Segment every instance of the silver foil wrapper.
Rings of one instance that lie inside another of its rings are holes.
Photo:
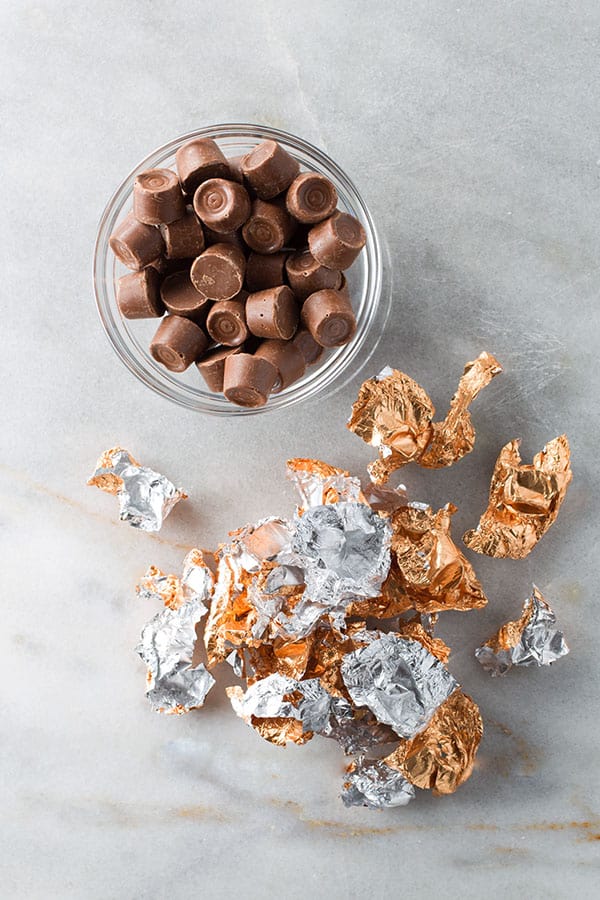
[[[410,738],[425,727],[440,704],[448,698],[457,685],[456,680],[440,661],[430,653],[417,641],[401,638],[393,634],[383,634],[366,646],[346,655],[341,666],[342,677],[354,703],[359,706],[367,706],[380,722],[387,724],[401,737]]]
[[[504,675],[514,666],[547,666],[569,653],[569,649],[562,632],[556,626],[556,615],[539,590],[534,585],[532,594],[525,602],[521,621],[523,626],[514,646],[503,647],[497,636],[488,643],[476,649],[475,656],[484,669],[494,677]],[[508,623],[518,628],[520,623]]]
[[[100,479],[104,476],[113,476],[122,483],[117,493],[119,503],[119,518],[134,527],[147,532],[158,532],[166,518],[177,503],[186,496],[184,492],[176,488],[172,482],[163,475],[149,468],[135,464],[127,451],[118,448],[110,454],[110,465],[97,467],[90,480]]]
[[[359,479],[341,472],[325,475],[310,469],[292,468],[288,465],[287,476],[297,490],[301,502],[301,506],[306,509],[324,505],[329,494],[334,493],[340,502],[358,501],[361,494],[361,485]]]
[[[406,805],[415,798],[415,788],[400,772],[390,767],[383,761],[367,761],[359,759],[349,772],[343,786],[341,797],[345,806],[360,806],[375,809],[391,808]]]
[[[252,717],[261,718],[294,718],[301,722],[304,731],[320,733],[328,728],[332,712],[332,703],[334,699],[323,687],[317,678],[298,681],[289,677],[274,673],[250,686],[245,693],[239,687],[229,688],[228,692],[234,711],[248,723]]]

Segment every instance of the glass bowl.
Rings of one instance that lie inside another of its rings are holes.
[[[138,379],[158,394],[182,406],[209,414],[228,416],[254,415],[285,408],[326,391],[331,393],[341,387],[361,369],[372,354],[382,334],[389,313],[391,284],[383,291],[382,247],[369,210],[351,180],[328,156],[301,138],[273,128],[248,124],[226,124],[207,127],[181,136],[157,149],[138,164],[120,185],[109,202],[100,221],[94,254],[94,287],[98,311],[105,331],[119,358]],[[149,344],[157,326],[157,319],[127,320],[121,316],[116,301],[116,281],[128,271],[116,258],[109,247],[109,238],[118,223],[131,209],[134,178],[143,170],[156,167],[174,167],[175,151],[189,140],[206,136],[216,140],[226,156],[237,156],[248,152],[265,139],[277,140],[304,168],[324,174],[334,183],[339,197],[338,207],[355,216],[362,224],[366,233],[366,245],[353,265],[346,273],[358,326],[354,339],[346,346],[330,350],[319,364],[308,368],[304,377],[279,393],[272,394],[265,406],[256,408],[238,407],[227,401],[223,395],[209,392],[195,366],[180,374],[172,373],[156,362],[149,353]]]

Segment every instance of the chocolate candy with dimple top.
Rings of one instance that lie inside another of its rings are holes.
[[[340,271],[326,267],[317,262],[309,251],[305,250],[289,257],[286,263],[286,272],[289,283],[295,295],[299,300],[303,300],[311,294],[322,289],[339,289],[343,277]]]
[[[183,372],[204,353],[208,346],[208,339],[200,327],[189,319],[175,315],[169,315],[163,319],[150,345],[150,352],[154,359],[172,372]]]
[[[133,193],[133,210],[135,218],[144,224],[153,225],[168,224],[182,217],[185,211],[185,202],[177,176],[174,172],[168,169],[151,169],[139,174],[135,179]]]
[[[159,317],[163,315],[164,309],[159,290],[160,282],[160,276],[154,267],[148,267],[142,271],[131,273],[120,278],[117,284],[117,302],[120,312],[125,318],[132,319]]]
[[[251,204],[249,196],[244,187],[236,182],[218,178],[214,178],[206,181],[197,188],[194,197],[194,209],[199,218],[215,232],[225,234],[234,232],[242,226],[250,216]]]
[[[285,251],[271,254],[262,254],[253,252],[248,256],[245,279],[248,290],[254,292],[285,284],[285,264],[287,257]]]
[[[241,353],[243,348],[239,347],[223,348],[218,348],[209,352],[196,362],[196,366],[198,369],[209,389],[214,392],[222,392],[223,388],[225,361],[229,356]]]
[[[294,223],[281,203],[267,203],[260,199],[253,202],[250,217],[242,229],[243,238],[248,246],[257,253],[267,254],[280,251],[288,242],[294,230]]]
[[[324,347],[316,342],[309,331],[304,327],[299,327],[291,342],[299,349],[303,356],[307,365],[312,365],[320,361],[325,351]]]
[[[164,252],[164,244],[159,230],[151,226],[141,223],[130,213],[119,224],[109,239],[110,247],[119,260],[130,269],[139,270],[149,265]]]
[[[297,176],[289,187],[286,197],[286,205],[289,213],[298,221],[304,224],[315,224],[331,216],[336,209],[338,196],[335,187],[329,179],[322,175],[310,171]]]
[[[356,320],[348,297],[338,291],[330,290],[321,290],[311,295],[303,304],[301,313],[302,323],[310,332],[315,341],[325,347],[336,347],[349,343],[356,331]]]
[[[217,302],[213,305],[208,315],[206,326],[208,333],[213,340],[226,346],[235,347],[241,345],[248,337],[249,333],[246,321],[245,313],[244,292],[242,292],[237,299]]]
[[[241,291],[244,278],[246,261],[243,252],[236,246],[224,242],[215,244],[209,247],[198,257],[193,262],[190,273],[192,282],[195,288],[204,298],[214,300],[228,300],[233,298]]]
[[[267,340],[262,342],[255,352],[255,356],[269,360],[276,367],[278,374],[278,379],[272,389],[273,393],[280,392],[302,377],[306,369],[306,362],[301,351],[292,341],[278,340]]]
[[[161,296],[165,307],[170,314],[192,319],[196,324],[203,325],[206,319],[211,303],[197,291],[191,281],[189,271],[184,269],[167,276],[163,281],[161,287]]]
[[[299,163],[291,156],[276,142],[272,140],[266,140],[260,144],[251,152],[244,157],[241,166],[243,174],[251,187],[259,198],[265,200],[271,199],[287,189],[299,172]]]
[[[250,294],[246,302],[246,319],[248,327],[255,336],[263,338],[289,340],[295,332],[298,322],[298,307],[293,294],[288,286],[280,286],[262,291]]]
[[[269,395],[278,378],[277,370],[269,360],[246,353],[241,353],[228,356],[225,361],[223,385],[223,392],[226,398],[237,405],[253,408],[263,406],[267,401]]]
[[[180,182],[183,189],[189,195],[193,194],[201,183],[212,178],[228,178],[230,174],[227,160],[215,141],[209,138],[199,138],[188,142],[177,150],[175,159]]]
[[[336,212],[333,216],[314,226],[309,233],[308,240],[310,252],[321,265],[334,269],[343,270],[350,267],[366,243],[366,234],[360,222],[348,213]]]
[[[191,207],[187,207],[182,217],[173,222],[161,227],[166,250],[166,257],[171,260],[191,258],[199,255],[204,249],[205,244],[203,228]]]

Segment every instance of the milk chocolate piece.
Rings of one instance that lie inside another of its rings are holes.
[[[366,243],[366,235],[363,227],[359,221],[347,213],[336,212],[333,216],[314,226],[309,232],[308,241],[310,251],[317,261],[328,268],[344,270],[350,267]]]
[[[154,267],[147,267],[141,271],[131,273],[120,278],[117,283],[117,304],[121,313],[125,318],[132,319],[159,317],[163,315],[164,309],[159,290],[160,284],[160,276]]]
[[[260,144],[251,152],[244,157],[241,165],[243,174],[252,188],[260,199],[265,200],[271,199],[286,190],[299,172],[299,163],[292,157],[276,142],[272,140],[266,140]]]
[[[112,251],[123,264],[129,268],[136,271],[144,268],[160,257],[164,250],[164,244],[159,230],[151,226],[138,222],[131,212],[119,224],[111,235],[109,242]]]
[[[243,348],[241,347],[222,348],[218,348],[209,352],[196,362],[196,366],[210,390],[219,393],[223,391],[223,385],[225,362],[229,356],[241,353]]]
[[[287,256],[285,252],[266,254],[251,252],[247,260],[246,273],[246,285],[249,291],[254,292],[285,284],[285,264]]]
[[[204,353],[208,346],[208,339],[200,327],[189,319],[175,315],[169,315],[163,319],[150,345],[150,352],[154,359],[172,372],[183,372]]]
[[[245,155],[243,154],[233,157],[228,157],[227,161],[229,169],[229,179],[240,184],[244,184],[244,178],[242,169],[242,165]]]
[[[251,204],[249,196],[244,187],[236,182],[218,178],[214,178],[206,181],[198,187],[194,195],[194,209],[199,218],[215,232],[225,234],[233,232],[240,228],[250,216]]]
[[[133,191],[133,212],[136,219],[144,224],[153,225],[168,224],[182,217],[185,211],[185,202],[177,176],[174,172],[168,169],[151,169],[139,174],[135,179]]]
[[[164,240],[166,251],[166,257],[170,260],[176,260],[196,257],[204,250],[205,244],[203,228],[191,207],[187,207],[182,217],[171,223],[161,227],[161,232]]]
[[[250,294],[246,302],[246,321],[251,332],[257,337],[288,340],[294,335],[298,322],[298,307],[292,291],[286,286],[281,286]]]
[[[243,299],[220,301],[212,305],[206,323],[207,332],[213,340],[228,347],[238,347],[247,339],[249,334],[245,314],[245,304]]]
[[[205,224],[203,227],[206,246],[210,246],[216,243],[220,243],[231,244],[237,247],[245,254],[249,251],[243,239],[241,229],[228,234],[219,233],[211,229]]]
[[[246,261],[243,252],[232,244],[222,242],[210,246],[198,257],[194,261],[191,268],[190,274],[193,285],[203,298],[214,300],[228,300],[233,298],[241,291],[244,279]]]
[[[305,224],[314,224],[322,221],[332,215],[336,208],[338,198],[336,188],[329,179],[319,173],[307,172],[297,176],[288,189],[286,197],[286,205],[289,213],[298,221]]]
[[[267,340],[262,342],[255,352],[255,356],[267,359],[277,368],[278,378],[272,389],[273,394],[285,389],[304,375],[306,368],[306,361],[301,351],[292,341],[278,340]]]
[[[314,292],[324,289],[338,290],[342,281],[342,275],[340,271],[323,266],[315,259],[309,251],[305,250],[294,254],[287,259],[286,266],[286,272],[289,283],[298,300],[304,300]]]
[[[284,207],[279,203],[267,203],[262,200],[258,199],[253,201],[250,217],[242,229],[243,238],[248,246],[257,253],[267,254],[280,251],[288,242],[294,230],[294,223]]]
[[[230,171],[226,158],[214,140],[207,138],[198,138],[187,143],[178,149],[175,157],[177,170],[183,191],[192,196],[200,184],[211,178],[228,178]]]
[[[295,345],[300,351],[304,357],[305,361],[307,365],[312,365],[320,361],[325,351],[324,347],[315,341],[310,332],[305,327],[300,327],[292,339],[291,343]]]
[[[263,406],[267,401],[270,392],[277,381],[278,375],[277,370],[273,364],[266,359],[245,353],[240,353],[226,357],[224,370],[223,391],[226,398],[237,405],[253,408]]]
[[[197,291],[191,281],[189,270],[184,269],[167,276],[163,281],[160,290],[162,301],[170,314],[191,319],[198,325],[204,325],[211,303]]]
[[[315,341],[325,347],[337,347],[348,343],[355,334],[357,323],[348,297],[338,291],[330,290],[321,290],[311,295],[303,304],[301,314],[302,323],[310,332]]]
[[[346,296],[350,301],[350,295],[348,282],[345,274],[342,271],[341,276],[341,282],[339,288],[337,288],[338,291]]]

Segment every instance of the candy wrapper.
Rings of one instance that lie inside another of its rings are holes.
[[[519,450],[519,440],[513,440],[502,448],[493,472],[488,505],[476,529],[465,533],[463,540],[470,549],[497,558],[506,557],[521,559],[527,556],[535,545],[555,521],[572,477],[569,442],[566,435],[561,435],[547,444],[534,458],[532,465],[522,465]]]
[[[368,467],[372,481],[377,484],[385,483],[392,472],[412,461],[429,468],[438,468],[451,465],[473,449],[475,434],[468,407],[482,389],[503,369],[491,354],[484,352],[475,360],[467,363],[444,422],[433,423],[435,408],[427,393],[408,375],[387,367],[378,375],[362,384],[347,427],[372,446],[378,449],[380,458]]]
[[[555,613],[534,584],[532,594],[525,602],[520,619],[508,622],[500,628],[498,632],[475,651],[475,656],[486,671],[493,676],[503,676],[514,666],[548,666],[569,652],[563,634],[556,626]]]
[[[412,784],[397,770],[389,766],[382,760],[365,760],[360,758],[350,766],[347,777],[344,783],[341,796],[345,806],[362,806],[372,809],[392,808],[405,805],[415,798],[415,790]]]
[[[87,483],[109,493],[117,495],[119,502],[119,518],[136,528],[148,532],[158,532],[166,518],[178,501],[188,496],[181,490],[176,488],[165,476],[139,464],[126,450],[117,447],[106,451],[98,459],[95,471]]]

